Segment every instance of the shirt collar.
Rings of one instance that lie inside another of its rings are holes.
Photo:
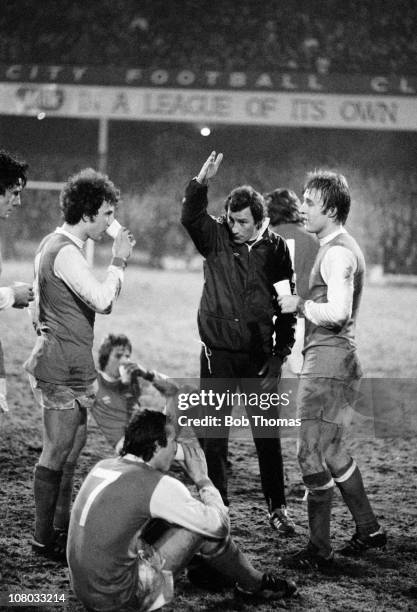
[[[127,454],[121,457],[121,459],[136,463],[143,463],[149,465],[143,459],[135,455],[128,453]]]
[[[74,242],[77,247],[82,250],[85,244],[85,241],[82,241],[82,240],[71,233],[67,231],[61,227],[57,227],[55,231],[55,233],[61,234],[65,236]]]
[[[319,239],[320,246],[322,246],[328,243],[340,234],[347,233],[344,227],[340,226],[334,231],[330,234],[327,235],[323,238]]]
[[[99,372],[103,379],[108,382],[116,382],[120,380],[120,378],[121,377],[115,378],[109,375],[103,371],[99,370]]]
[[[250,251],[256,243],[261,240],[266,229],[268,228],[270,221],[269,217],[266,217],[263,222],[261,228],[260,228],[256,237],[254,241],[250,244],[246,243],[247,246]]]

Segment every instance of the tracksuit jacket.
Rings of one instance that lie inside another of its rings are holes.
[[[197,249],[204,258],[204,286],[198,314],[198,324],[201,340],[209,348],[235,352],[262,353],[266,355],[277,354],[284,357],[290,353],[294,340],[295,314],[281,314],[274,285],[279,280],[289,279],[294,290],[293,273],[290,255],[284,239],[265,228],[261,238],[250,247],[246,244],[235,244],[224,216],[216,219],[207,213],[207,187],[193,179],[186,188],[181,219]]]

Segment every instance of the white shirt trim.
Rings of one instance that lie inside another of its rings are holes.
[[[13,306],[15,299],[14,292],[12,287],[0,287],[0,310],[3,310]]]
[[[220,494],[214,486],[208,485],[199,490],[200,500],[194,498],[186,487],[180,481],[165,474],[155,488],[150,501],[150,508],[151,516],[155,518],[161,518],[207,537],[221,539],[227,537],[230,528],[227,508],[223,504]]]
[[[327,286],[327,303],[317,303],[311,300],[305,301],[305,317],[317,325],[328,327],[341,326],[352,316],[352,311],[354,284],[354,274],[357,268],[357,261],[355,256],[348,248],[338,245],[333,245],[326,251],[320,266],[320,272]],[[320,246],[327,244],[340,234],[348,232],[341,226],[335,231],[320,240]]]

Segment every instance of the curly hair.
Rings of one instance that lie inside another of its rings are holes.
[[[4,150],[0,150],[0,195],[4,195],[6,190],[14,187],[18,185],[22,185],[22,189],[26,185],[27,179],[26,173],[29,165],[25,162],[17,159]]]
[[[120,192],[106,175],[96,171],[91,168],[87,168],[69,178],[60,195],[60,206],[66,222],[71,225],[75,225],[81,220],[84,215],[90,218],[91,222],[97,214],[104,201],[106,201],[115,206],[120,200]]]
[[[107,365],[111,352],[114,347],[119,346],[126,348],[131,352],[132,350],[132,346],[130,341],[126,335],[122,334],[110,334],[105,337],[100,346],[98,352],[98,357],[99,367],[102,372]]]
[[[229,209],[232,212],[237,212],[249,207],[251,211],[254,220],[257,225],[260,225],[265,217],[266,212],[265,203],[262,195],[250,186],[248,185],[243,185],[232,190],[230,194],[226,197],[225,206],[226,213]]]
[[[300,206],[300,202],[294,191],[282,188],[283,189],[276,189],[264,195],[266,203],[268,214],[270,218],[271,225],[274,226],[286,223],[291,223],[302,224],[302,218],[299,210]]]
[[[160,412],[146,409],[139,412],[135,413],[125,431],[124,443],[120,453],[121,457],[127,454],[132,454],[143,459],[145,462],[151,460],[156,450],[157,443],[162,447],[166,447],[168,442],[166,427],[171,424],[170,418]]]
[[[348,184],[344,175],[329,171],[317,170],[307,175],[307,180],[303,188],[303,196],[306,190],[316,190],[320,192],[323,199],[323,213],[333,209],[334,213],[334,218],[343,225],[347,220],[350,208],[351,200]]]

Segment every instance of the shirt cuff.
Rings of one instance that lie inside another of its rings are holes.
[[[150,382],[154,382],[155,378],[155,371],[153,370],[147,370],[144,376],[142,377],[146,380]]]
[[[1,377],[0,380],[0,413],[4,413],[9,412],[9,410],[7,402],[7,385],[5,377]]]
[[[196,483],[198,490],[202,489],[208,486],[212,487],[214,486],[211,480],[207,477],[208,478],[204,478],[197,482]]]
[[[15,294],[13,288],[14,287],[1,287],[0,290],[0,309],[5,309],[10,307],[14,305],[15,299]]]
[[[110,265],[120,268],[120,266],[123,270],[125,269],[127,265],[127,261],[124,259],[120,257],[113,257]]]

